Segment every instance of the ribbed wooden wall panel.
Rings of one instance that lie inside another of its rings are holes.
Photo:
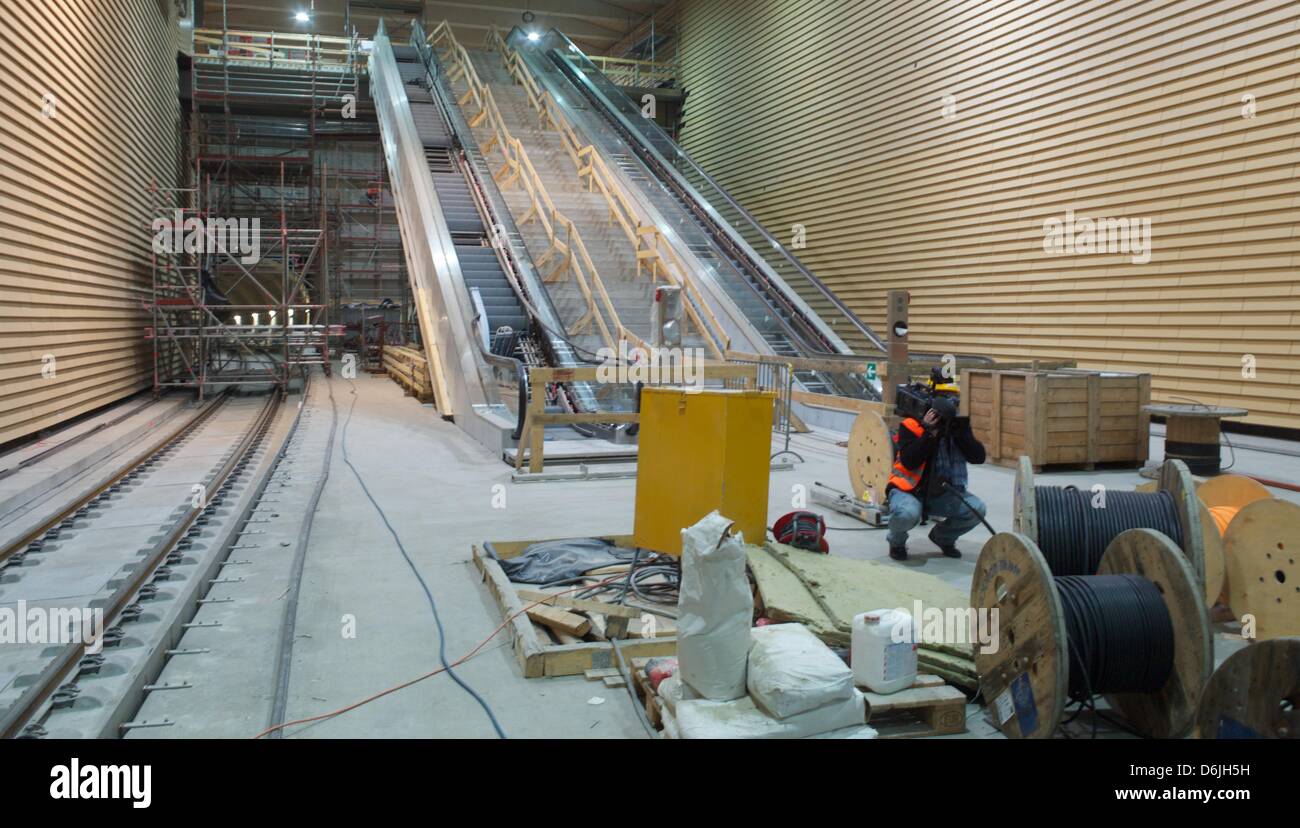
[[[176,187],[180,143],[173,2],[165,0],[0,0],[0,281],[0,444],[117,400],[151,384],[151,352],[143,337],[148,318],[140,306],[150,287],[150,182]],[[42,115],[42,101],[47,92],[58,100],[53,118]],[[54,377],[41,375],[46,353],[56,357]]]
[[[682,142],[693,156],[786,241],[794,223],[808,228],[802,259],[870,324],[883,331],[885,291],[900,287],[912,291],[912,346],[926,351],[983,353],[1002,358],[1076,358],[1082,366],[1152,372],[1156,399],[1242,405],[1253,423],[1300,427],[1300,89],[1300,5],[1293,0],[1054,2],[689,0],[681,20],[681,74],[689,92]],[[1049,255],[1043,248],[1045,219],[1075,216],[1151,219],[1151,261],[1136,265],[1124,254]],[[1243,378],[1244,355],[1256,359],[1256,377]],[[1243,117],[1244,95],[1254,96],[1255,117]],[[944,102],[955,102],[955,117],[944,118]]]

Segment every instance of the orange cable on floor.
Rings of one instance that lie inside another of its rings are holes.
[[[330,712],[277,724],[252,737],[255,740],[287,727],[314,722],[335,717],[351,711],[386,696],[444,672],[446,668],[440,668],[387,689],[354,703]],[[535,607],[547,604],[555,597],[610,584],[620,580],[625,576],[619,575],[594,584],[585,584],[572,589],[554,593],[550,597],[533,602],[505,618],[497,628],[471,651],[449,666],[456,667],[471,659],[514,619]]]

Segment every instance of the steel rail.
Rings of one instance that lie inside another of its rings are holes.
[[[26,726],[40,715],[45,705],[79,664],[91,642],[82,641],[68,644],[60,651],[21,696],[5,710],[0,722],[0,738],[15,738],[21,735]],[[203,504],[188,510],[175,524],[172,530],[154,548],[129,579],[115,590],[104,609],[104,629],[100,632],[101,636],[109,629],[147,581],[165,561],[169,553],[207,506]],[[213,477],[206,491],[213,492],[219,490],[273,423],[280,407],[282,395],[273,392],[235,450]],[[206,420],[216,409],[215,405],[203,415]]]
[[[0,564],[18,554],[30,544],[64,521],[152,459],[160,452],[208,420],[229,398],[228,390],[210,402],[198,413],[158,442],[112,477],[78,499],[51,518],[0,550]]]

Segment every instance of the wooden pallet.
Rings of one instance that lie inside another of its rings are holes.
[[[879,732],[879,738],[915,738],[954,734],[966,731],[966,697],[961,691],[948,685],[938,676],[920,673],[911,688],[887,695],[865,692],[868,707],[867,722]]]
[[[472,549],[472,559],[506,622],[505,634],[509,635],[524,677],[584,675],[587,671],[618,667],[613,645],[608,640],[598,641],[571,640],[567,643],[553,643],[545,626],[529,617],[528,608],[537,602],[520,597],[521,588],[510,581],[498,562],[476,545]],[[618,645],[624,659],[676,654],[676,636],[620,639]],[[540,541],[491,542],[498,556],[509,558],[520,554],[529,546]],[[574,603],[590,603],[567,598],[551,599],[548,605],[575,609]],[[631,544],[631,536],[614,536],[605,539],[623,547]],[[611,616],[604,618],[606,632]],[[562,619],[556,617],[553,622],[559,625]],[[523,594],[531,594],[524,587]]]
[[[650,659],[646,657],[632,659],[630,667],[637,696],[644,706],[647,717],[653,727],[657,730],[662,730],[664,705],[653,686],[646,672],[646,666]]]

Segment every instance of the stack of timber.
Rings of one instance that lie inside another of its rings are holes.
[[[434,401],[433,387],[428,368],[427,358],[421,351],[408,347],[385,345],[383,352],[383,367],[388,376],[405,389],[409,395],[416,397],[422,403],[430,403]]]
[[[1063,369],[1043,370],[1001,370],[970,368],[963,370],[963,413],[969,414],[974,435],[985,445],[989,462],[1014,467],[1022,454],[1029,457],[1035,471],[1049,465],[1070,465],[1091,469],[1100,463],[1123,463],[1136,467],[1148,459],[1150,415],[1142,409],[1151,402],[1151,375]]]
[[[775,542],[762,547],[748,546],[748,565],[757,589],[756,601],[760,614],[777,623],[797,622],[805,625],[827,644],[836,647],[850,647],[852,618],[859,613],[882,608],[899,608],[913,614],[918,601],[922,608],[970,610],[969,595],[935,577],[875,561],[862,561],[809,552]],[[950,683],[965,688],[979,687],[969,636],[964,643],[918,642],[918,665],[923,672],[939,676]],[[922,619],[917,619],[918,630],[924,635]]]

